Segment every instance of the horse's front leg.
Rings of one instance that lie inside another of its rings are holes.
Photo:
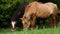
[[[34,29],[35,25],[36,17],[33,17],[32,21],[31,19],[31,30]]]
[[[11,21],[12,29],[13,32],[15,29],[15,27],[16,21]]]
[[[52,21],[52,25],[55,29],[57,25],[57,16],[52,15],[52,19],[51,23]]]

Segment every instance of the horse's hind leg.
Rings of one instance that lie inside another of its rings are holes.
[[[57,22],[57,16],[56,15],[52,15],[52,21],[51,19],[52,25],[55,29],[56,28]]]

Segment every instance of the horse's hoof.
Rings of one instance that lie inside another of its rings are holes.
[[[31,28],[32,31],[34,28]]]
[[[54,28],[57,28],[55,25]]]

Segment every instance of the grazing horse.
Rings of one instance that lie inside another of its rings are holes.
[[[13,32],[15,30],[15,26],[16,22],[20,17],[21,19],[25,11],[25,7],[30,3],[26,2],[23,2],[25,3],[20,4],[18,7],[17,11],[14,12],[11,18],[12,30]]]
[[[31,29],[34,29],[36,18],[39,18],[37,17],[42,18],[46,18],[50,16],[51,15],[52,15],[51,20],[53,28],[54,27],[56,27],[57,19],[56,21],[57,13],[57,5],[51,2],[44,3],[40,3],[35,1],[29,4],[30,7],[27,9],[26,7],[25,12],[24,14],[22,19],[21,17],[21,19],[23,24],[23,28],[24,30],[28,29],[31,24]]]

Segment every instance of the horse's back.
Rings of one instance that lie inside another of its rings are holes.
[[[38,12],[36,10],[37,14],[39,17],[47,17],[54,13],[54,9],[58,10],[56,8],[57,8],[56,4],[50,2],[50,3],[41,4],[39,3],[37,4],[38,8],[37,8]],[[55,8],[56,7],[56,8]],[[39,9],[39,10],[38,10]],[[39,15],[38,15],[39,14]]]
[[[56,4],[50,2],[49,3],[40,3],[35,1],[31,3],[30,3],[30,6],[27,12],[26,12],[26,14],[28,16],[35,13],[37,17],[42,17],[43,18],[43,17],[49,17],[50,15],[53,14],[55,9],[57,10],[56,8],[58,7],[56,7]],[[56,7],[56,8],[55,7]]]
[[[57,5],[51,2],[47,2],[49,3],[44,3],[46,4],[50,7],[52,7],[54,11],[55,16],[57,13],[58,8]]]
[[[40,17],[45,17],[50,15],[50,13],[47,5],[43,4],[38,4],[37,7],[38,7],[36,12],[39,18]]]

